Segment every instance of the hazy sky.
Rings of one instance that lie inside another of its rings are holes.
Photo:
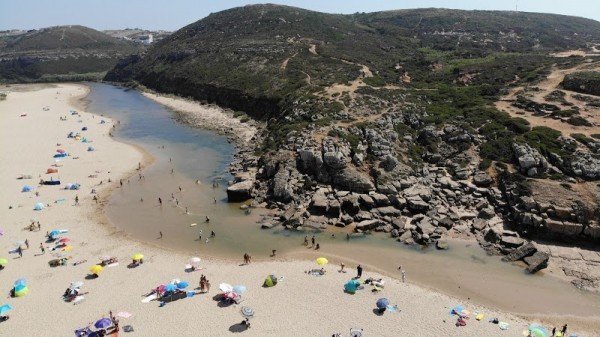
[[[192,0],[0,0],[0,30],[13,29],[29,29],[60,25],[78,24],[101,30],[108,29],[135,28],[175,30],[200,19],[213,12],[254,3],[265,3],[264,1],[224,0],[214,1]],[[445,0],[282,0],[272,2],[330,13],[341,13],[368,12],[394,9],[431,7],[465,9],[514,10],[518,2],[518,11],[554,13],[586,17],[600,21],[600,0]]]

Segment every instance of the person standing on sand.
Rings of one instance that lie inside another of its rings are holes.
[[[39,245],[41,252],[41,254],[45,254],[45,249],[42,242],[41,244],[40,242],[40,247]]]
[[[28,250],[29,248],[29,244],[28,239],[25,240],[25,244],[27,248]]]
[[[308,238],[306,235],[304,239],[303,245],[308,246]]]
[[[163,235],[162,231],[159,231],[159,238],[162,239]]]
[[[21,259],[23,256],[23,252],[21,247],[20,245],[17,249],[17,253],[18,253]]]
[[[79,205],[79,198],[77,194],[75,197],[75,205]]]
[[[402,275],[402,282],[405,283],[405,278],[406,274],[405,276],[405,271],[403,270],[401,271]]]
[[[551,336],[554,337],[556,332],[556,327],[553,327]]]
[[[565,336],[567,331],[567,324],[565,324],[562,328],[561,330],[562,334],[562,336]]]
[[[249,262],[249,256],[246,252],[243,257],[244,259],[244,264],[248,264]]]
[[[313,247],[315,244],[315,236],[313,235],[311,239],[311,243],[312,243],[311,247]]]
[[[343,263],[341,263],[340,266],[341,267],[339,272],[344,273],[345,273],[344,267],[345,269],[345,264]]]
[[[162,200],[159,196],[158,200],[160,205],[162,205]]]
[[[210,284],[209,280],[206,279],[205,281],[206,285],[206,292],[208,293],[210,290],[211,285]]]
[[[363,269],[361,265],[359,264],[357,267],[357,278],[361,278],[362,276]]]
[[[200,287],[200,292],[203,293],[205,292],[205,287],[206,285],[205,281],[203,277],[202,276],[199,283]]]

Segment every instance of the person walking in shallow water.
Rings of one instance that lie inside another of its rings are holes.
[[[162,231],[159,231],[159,238],[162,239],[163,235]]]

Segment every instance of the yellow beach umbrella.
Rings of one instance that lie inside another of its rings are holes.
[[[5,258],[0,258],[0,265],[5,266],[7,264],[8,260]]]
[[[64,251],[70,251],[72,250],[72,246],[68,245],[70,246],[65,246],[65,247],[61,249]]]
[[[133,260],[138,261],[143,259],[144,257],[144,255],[139,253],[135,254],[132,257]]]
[[[14,288],[14,296],[16,297],[20,297],[24,296],[28,294],[28,288],[24,285],[19,285]]]
[[[317,264],[321,265],[325,265],[328,264],[328,260],[324,257],[320,257],[316,259]]]
[[[103,271],[103,267],[100,265],[93,265],[90,269],[90,270],[93,274],[97,274]]]

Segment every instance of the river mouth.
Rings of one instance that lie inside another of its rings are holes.
[[[401,264],[408,280],[452,295],[462,300],[497,307],[514,313],[572,315],[587,317],[600,317],[600,295],[580,291],[563,281],[545,274],[526,275],[521,267],[501,262],[499,257],[488,256],[474,242],[450,241],[451,248],[447,251],[406,246],[390,239],[388,235],[376,234],[346,240],[346,231],[335,227],[318,233],[289,231],[280,227],[262,231],[257,223],[263,210],[253,209],[249,215],[239,207],[243,204],[227,202],[226,191],[227,181],[232,179],[227,170],[236,150],[225,136],[180,124],[175,119],[175,113],[136,92],[103,84],[92,83],[87,102],[89,111],[111,117],[119,122],[113,133],[116,139],[138,146],[155,158],[154,163],[128,179],[124,179],[121,186],[114,191],[105,210],[110,221],[118,228],[134,239],[199,256],[242,262],[242,255],[247,252],[255,259],[268,259],[273,250],[277,251],[277,259],[313,259],[321,255],[329,258],[331,271],[338,270],[340,261],[345,263],[349,278],[354,276],[356,264],[362,263],[369,270],[401,278],[398,268]],[[310,239],[313,234],[320,245],[320,250],[302,245],[305,235]],[[308,264],[307,269],[315,266]]]

